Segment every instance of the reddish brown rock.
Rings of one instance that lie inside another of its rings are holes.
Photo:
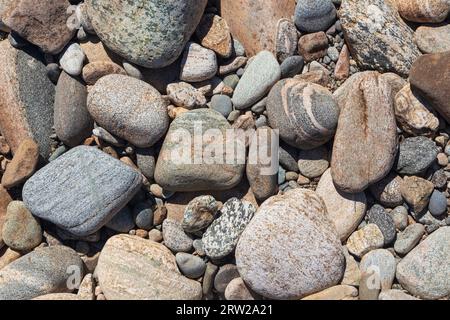
[[[275,42],[277,23],[282,18],[291,18],[295,10],[295,0],[243,0],[239,1],[233,0],[220,0],[221,11],[221,15],[227,22],[231,30],[232,35],[241,42],[244,46],[248,55],[252,56],[263,50],[268,50],[274,52],[275,48]]]
[[[4,173],[2,178],[1,183],[6,189],[12,188],[24,182],[35,172],[39,157],[39,146],[31,139],[25,139],[20,145],[12,160],[8,165]]]
[[[69,1],[65,0],[48,0],[44,1],[24,0],[16,1],[15,5],[10,6],[4,14],[3,22],[10,28],[16,32],[25,39],[41,48],[45,52],[51,54],[55,54],[59,53],[75,34],[76,29],[69,29],[68,20],[71,15],[67,10],[70,5]]]
[[[308,34],[301,37],[298,43],[298,50],[305,60],[307,62],[319,59],[323,57],[327,54],[328,44],[328,38],[324,32],[318,32],[316,33]]]
[[[83,68],[82,73],[83,80],[89,85],[93,85],[101,78],[107,75],[116,74],[127,75],[124,69],[118,65],[112,62],[104,61],[95,61],[88,64]]]
[[[196,31],[196,35],[200,40],[201,45],[216,52],[220,57],[224,58],[228,58],[232,53],[233,48],[232,44],[233,44],[229,28],[227,23],[224,19],[219,16],[212,14],[205,14],[202,19]]]
[[[344,45],[340,53],[338,61],[337,61],[334,73],[336,79],[339,80],[343,80],[347,78],[348,78],[349,74],[350,66],[350,53],[348,49],[347,45]]]

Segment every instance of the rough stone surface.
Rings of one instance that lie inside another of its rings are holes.
[[[95,85],[98,80],[103,77],[112,74],[116,74],[127,75],[126,71],[121,67],[117,64],[112,62],[106,61],[95,61],[87,64],[83,67],[82,72],[82,77],[86,84],[91,85]]]
[[[175,258],[167,248],[161,244],[134,236],[124,235],[118,235],[109,239],[101,252],[96,270],[100,287],[108,300],[170,300],[174,299],[185,300],[198,300],[203,296],[200,283],[182,276],[178,270]]]
[[[450,25],[446,25],[438,26],[421,26],[416,29],[414,36],[415,41],[420,50],[424,53],[440,53],[450,51]]]
[[[281,299],[297,299],[322,290],[338,283],[344,274],[345,266],[345,259],[336,230],[329,219],[324,203],[314,192],[304,189],[294,189],[283,195],[275,196],[264,202],[249,225],[244,231],[239,241],[236,251],[236,260],[240,275],[243,279],[255,292],[268,298]]]
[[[196,197],[187,205],[185,210],[182,225],[184,230],[193,233],[202,230],[208,227],[214,219],[219,208],[219,204],[217,202],[213,197],[209,195],[204,196]]]
[[[433,183],[422,178],[413,176],[411,177],[405,176],[401,185],[400,190],[404,199],[415,213],[421,213],[427,206],[429,202],[430,197],[434,189]]]
[[[404,1],[396,1],[397,8],[400,15],[405,19],[412,22],[433,23],[438,23],[444,21],[448,15],[450,8],[450,4],[445,0],[406,0]]]
[[[195,108],[202,107],[207,103],[206,99],[203,93],[199,90],[198,90],[190,84],[185,82],[180,82],[178,83],[172,83],[167,86],[167,94],[171,102],[177,106],[185,108],[190,110]]]
[[[399,233],[396,241],[394,247],[395,252],[402,256],[406,255],[408,253],[418,244],[422,237],[425,232],[425,228],[422,224],[414,223],[406,228],[403,232]]]
[[[258,295],[251,291],[242,279],[242,278],[238,277],[230,281],[225,290],[224,295],[226,300],[254,300],[258,299]]]
[[[317,33],[308,34],[300,37],[298,44],[298,49],[299,53],[303,56],[306,62],[310,62],[314,60],[317,60],[326,56],[328,47],[329,45],[327,35],[323,32],[315,32]]]
[[[431,166],[436,159],[438,152],[435,143],[431,140],[425,137],[410,137],[412,138],[407,138],[400,143],[398,159],[396,167],[396,171],[401,174],[410,175],[415,175],[423,173]]]
[[[27,181],[23,189],[23,197],[25,204],[34,215],[51,222],[63,229],[79,236],[86,236],[95,232],[108,222],[111,218],[130,201],[140,187],[142,179],[138,172],[94,147],[80,146],[69,151],[40,170]]]
[[[311,150],[300,150],[298,156],[298,165],[300,173],[304,176],[311,179],[319,177],[327,170],[329,166],[328,155],[328,151],[326,147],[322,146]]]
[[[224,58],[229,58],[233,52],[233,43],[229,28],[226,20],[221,17],[217,15],[211,14],[205,14],[202,18],[198,27],[197,26],[196,34],[199,39],[202,46],[206,48],[210,49],[217,53],[219,57]]]
[[[276,57],[278,61],[282,62],[288,58],[293,56],[297,51],[298,37],[298,32],[296,27],[294,23],[289,19],[282,18],[278,21],[277,26],[277,32],[275,45],[275,49]]]
[[[384,244],[384,239],[383,234],[376,224],[369,224],[355,232],[348,238],[347,243],[347,247],[350,253],[360,258],[370,251],[375,249],[382,248]]]
[[[182,226],[180,222],[167,218],[169,219],[165,219],[162,225],[164,245],[170,249],[175,252],[188,252],[192,250],[193,240],[190,236],[185,233]]]
[[[400,187],[402,182],[402,178],[394,173],[392,173],[387,176],[378,182],[370,186],[370,190],[373,196],[379,201],[381,205],[392,208],[399,206],[403,203],[403,199],[400,191]]]
[[[384,238],[384,244],[387,245],[391,244],[395,240],[396,234],[396,229],[395,224],[391,216],[387,214],[387,213],[383,207],[377,204],[376,204],[368,211],[367,216],[368,223],[372,223],[377,225],[382,233]]]
[[[381,300],[403,300],[401,301],[408,300],[421,300],[408,294],[401,290],[395,289],[391,289],[380,293],[378,299]]]

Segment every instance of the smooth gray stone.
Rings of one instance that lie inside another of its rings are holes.
[[[138,167],[141,171],[144,176],[148,179],[153,180],[156,163],[156,154],[154,149],[152,148],[137,148],[136,151],[136,163]]]
[[[394,245],[394,249],[399,255],[404,256],[409,252],[418,244],[422,237],[425,232],[425,228],[422,224],[417,223],[410,225],[402,232],[400,232]]]
[[[327,30],[334,22],[336,18],[336,10],[334,6],[330,0],[298,0],[295,12],[294,22],[299,30],[305,32],[310,33]]]
[[[194,279],[198,278],[203,275],[206,269],[206,264],[201,258],[187,253],[180,252],[175,255],[177,264],[180,270],[186,277]]]
[[[125,207],[119,211],[106,225],[106,227],[115,231],[123,233],[127,233],[135,227],[134,219],[130,210],[128,207]]]
[[[86,236],[98,230],[108,222],[130,201],[140,188],[142,181],[142,177],[140,173],[129,166],[101,151],[94,147],[78,146],[69,151],[34,174],[25,184],[23,190],[23,200],[32,214],[55,224],[59,227],[77,236]]]
[[[74,283],[70,281],[72,277],[79,275],[81,280],[83,276],[83,263],[81,259],[75,251],[67,247],[58,245],[37,249],[28,254],[21,257],[0,270],[0,300],[28,300],[46,294],[68,292],[73,291],[66,286]]]

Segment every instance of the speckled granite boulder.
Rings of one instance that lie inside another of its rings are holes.
[[[76,272],[82,277],[83,275],[83,263],[81,259],[75,251],[65,246],[52,246],[38,249],[14,261],[0,270],[0,300],[28,300],[43,295],[58,292],[70,292],[72,288],[67,288],[69,277]]]
[[[181,0],[170,1],[150,0],[146,1],[138,0],[125,1],[119,0],[88,0],[87,5],[87,11],[91,19],[92,24],[97,34],[108,47],[129,61],[145,67],[154,68],[160,68],[171,64],[180,56],[187,42],[197,27],[207,3],[207,0]]]
[[[271,197],[263,203],[254,217],[241,236],[236,249],[236,263],[241,276],[251,289],[267,298],[278,299],[297,299],[325,289],[334,285],[338,284],[344,274],[345,266],[345,257],[335,228],[332,222],[328,217],[324,202],[312,191],[305,189],[293,189],[282,195]]]
[[[77,236],[87,236],[98,230],[104,225],[127,204],[139,189],[142,179],[141,174],[135,170],[94,147],[79,146],[69,151],[34,174],[25,184],[23,191],[23,200],[32,214],[55,224],[59,227]]]

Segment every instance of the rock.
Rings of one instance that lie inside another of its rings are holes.
[[[36,3],[34,0],[26,0],[24,1],[16,2],[7,9],[3,14],[2,20],[4,24],[28,41],[41,48],[45,53],[52,54],[56,54],[60,52],[71,39],[75,33],[75,28],[70,27],[68,23],[71,14],[67,9],[69,3],[65,0],[57,0],[41,2]]]
[[[229,115],[233,110],[233,105],[230,97],[229,97],[225,95],[214,95],[211,99],[211,109],[215,110],[222,114],[224,117],[228,117]]]
[[[196,256],[189,254],[180,252],[176,254],[175,258],[178,266],[180,270],[186,277],[194,279],[201,277],[204,273],[206,269],[206,265],[204,261],[200,258]]]
[[[71,147],[77,146],[90,136],[94,126],[94,122],[87,109],[86,100],[87,102],[87,91],[85,85],[79,80],[63,72],[59,78],[56,88],[54,111],[54,121],[55,131],[59,139],[67,145]]]
[[[411,89],[420,97],[430,104],[441,116],[445,118],[447,122],[450,122],[450,103],[447,95],[450,89],[450,75],[445,71],[450,62],[450,53],[448,52],[435,54],[425,55],[417,59],[411,69],[410,76]]]
[[[68,74],[72,76],[77,76],[81,74],[86,57],[81,47],[78,43],[74,43],[69,45],[62,54],[60,61],[61,68]]]
[[[402,178],[391,172],[390,174],[378,182],[370,186],[370,190],[373,196],[384,206],[392,208],[399,206],[403,203],[403,199],[400,191],[400,187],[402,182]]]
[[[134,222],[138,228],[146,230],[150,230],[153,227],[154,215],[152,208],[152,204],[147,201],[143,201],[138,203],[134,206],[133,211]]]
[[[206,228],[211,224],[214,219],[219,208],[219,204],[217,202],[213,197],[209,195],[197,197],[190,201],[186,207],[182,224],[183,228],[186,232],[194,233],[198,231],[202,230]]]
[[[235,109],[241,110],[250,107],[266,95],[274,84],[280,79],[281,73],[281,69],[273,54],[267,51],[262,51],[255,56],[251,63],[246,69],[234,92],[232,100]]]
[[[2,186],[7,189],[10,189],[21,184],[34,174],[39,160],[39,146],[31,139],[27,138],[22,141],[17,150],[12,160],[8,165],[2,177],[1,182]]]
[[[101,252],[96,270],[99,284],[107,300],[179,300],[199,300],[202,295],[200,283],[182,276],[178,270],[175,257],[164,245],[134,236],[124,235],[117,235],[108,240]]]
[[[352,89],[344,99],[337,99],[341,110],[333,147],[331,163],[331,171],[335,185],[344,192],[354,193],[363,191],[370,185],[385,177],[391,169],[394,162],[397,148],[397,140],[396,125],[391,94],[391,88],[389,84],[379,73],[369,71],[348,80]],[[348,141],[354,141],[351,145]]]
[[[239,278],[235,278],[229,282],[225,290],[224,295],[226,300],[256,300],[257,296],[257,295],[250,290],[242,279],[243,278],[237,277]]]
[[[233,51],[233,44],[232,39],[228,25],[226,20],[217,15],[213,14],[205,14],[201,20],[196,30],[196,34],[199,39],[202,46],[206,48],[210,49],[217,53],[219,57],[224,58],[229,58]]]
[[[275,1],[259,0],[245,0],[241,2],[237,2],[234,0],[220,0],[220,7],[222,18],[226,20],[230,28],[232,36],[238,40],[245,48],[246,53],[250,56],[257,55],[260,51],[267,50],[274,51],[276,43],[276,33],[278,21],[283,18],[290,19],[294,12],[295,8],[295,1],[289,0],[279,0]]]
[[[404,230],[408,225],[408,210],[403,206],[399,206],[387,213],[392,217],[392,218],[397,229],[400,230]]]
[[[192,242],[193,242],[192,238],[185,233],[182,227],[181,223],[171,219],[165,219],[162,225],[164,245],[170,249],[175,252],[187,252],[191,251],[192,247]]]
[[[304,61],[302,57],[300,56],[292,56],[287,58],[282,62],[282,63],[280,67],[281,69],[281,79],[290,78],[295,76],[298,74],[300,74],[303,69],[304,65]]]
[[[447,1],[443,0],[407,0],[405,1],[396,1],[397,8],[400,15],[404,19],[412,22],[431,23],[439,23],[445,20],[450,10],[450,5]]]
[[[285,142],[294,147],[302,149],[312,149],[322,145],[331,139],[336,129],[339,115],[339,108],[330,92],[319,85],[294,79],[285,79],[278,82],[272,89],[268,97],[267,104],[268,119],[272,128],[279,130],[280,138]]]
[[[2,57],[2,68],[0,74],[0,108],[0,130],[14,153],[24,139],[31,138],[39,144],[40,153],[43,158],[47,159],[51,151],[49,138],[52,133],[53,119],[53,108],[55,91],[55,87],[51,81],[47,78],[45,65],[40,61],[41,55],[35,51],[25,52],[27,51],[17,50],[10,46],[9,41],[2,41],[0,44],[0,54]]]
[[[12,262],[16,260],[22,256],[22,254],[18,252],[14,251],[9,248],[6,248],[6,250],[2,249],[1,253],[0,262],[0,269],[2,269]]]
[[[6,189],[1,185],[0,186],[0,247],[1,249],[4,245],[4,244],[2,236],[2,230],[4,222],[6,218],[7,210],[7,208],[10,202],[13,201],[10,195]]]
[[[418,244],[422,237],[425,232],[425,227],[421,224],[415,223],[408,226],[403,232],[399,233],[396,242],[395,240],[394,248],[395,252],[402,256],[406,255],[408,253]]]
[[[344,276],[341,282],[342,285],[359,286],[359,285],[361,278],[361,273],[360,271],[358,262],[356,262],[355,258],[349,253],[347,248],[343,246],[346,262],[346,266]]]
[[[301,300],[357,300],[358,295],[358,291],[355,287],[347,285],[338,285],[326,289],[322,291],[308,296]]]
[[[409,83],[396,95],[394,107],[395,107],[395,113],[397,121],[402,130],[412,135],[430,135],[437,131],[439,127],[439,120],[434,114],[430,112],[420,99],[419,100],[411,90]]]
[[[21,201],[12,201],[8,206],[5,220],[2,231],[2,237],[5,244],[11,249],[15,251],[24,252],[30,251],[36,247],[41,243],[42,235],[42,231],[39,222],[30,212]]]
[[[185,108],[190,110],[191,109],[202,107],[206,104],[206,99],[204,95],[201,91],[196,89],[191,85],[187,83],[183,82],[175,83],[167,85],[167,93],[169,98],[171,102],[177,106]]]
[[[383,207],[375,203],[368,212],[367,216],[368,220],[368,223],[372,223],[377,225],[382,233],[384,238],[384,242],[385,246],[389,245],[395,240],[396,234],[396,229],[395,224],[391,216],[387,214],[387,213]]]
[[[163,239],[162,232],[157,229],[153,229],[148,232],[148,236],[149,240],[156,242],[162,242]]]
[[[228,60],[223,64],[220,65],[218,74],[221,76],[224,76],[236,71],[242,68],[246,65],[248,59],[245,57],[239,56],[233,59],[229,60]]]
[[[442,192],[435,190],[434,190],[430,198],[428,209],[431,214],[436,217],[442,216],[445,213],[447,213],[447,200],[445,196]]]
[[[351,234],[347,241],[347,247],[350,253],[360,258],[370,251],[383,247],[384,243],[384,238],[383,234],[377,225],[373,224],[367,224],[366,226]]]
[[[204,81],[210,79],[214,77],[216,73],[218,68],[216,55],[215,55],[214,51],[205,48],[195,43],[191,42],[187,44],[182,60],[181,65],[180,80],[188,82],[199,82]]]
[[[277,153],[276,147],[278,143],[278,135],[268,127],[264,126],[257,129],[250,142],[250,146],[247,164],[246,167],[246,175],[252,190],[255,196],[258,200],[264,200],[277,193],[278,189],[277,178],[277,173],[278,161],[276,161]]]
[[[448,280],[450,277],[450,270],[448,264],[450,257],[450,227],[442,227],[430,235],[407,255],[401,261],[397,267],[396,278],[402,286],[412,294],[423,299],[438,299],[450,295],[450,284]]]
[[[293,189],[282,195],[274,196],[263,203],[255,216],[243,233],[236,248],[236,262],[242,279],[257,293],[265,297],[275,299],[291,299],[300,298],[325,289],[338,283],[344,274],[345,266],[345,258],[335,229],[328,217],[324,202],[312,191],[305,189]]]
[[[308,34],[300,37],[298,45],[298,52],[302,55],[306,62],[310,62],[314,60],[317,60],[325,56],[326,56],[328,47],[328,38],[324,32],[315,32],[317,33]]]
[[[224,293],[229,283],[234,279],[239,278],[239,273],[237,268],[236,265],[231,264],[227,264],[222,266],[221,266],[214,278],[214,288],[220,293]]]
[[[136,165],[137,165],[139,169],[146,178],[150,180],[153,180],[156,163],[156,154],[154,149],[152,148],[137,148],[136,151]]]
[[[95,285],[93,277],[93,275],[89,273],[88,275],[87,273],[81,282],[80,285],[78,289],[77,295],[80,299],[87,300],[94,300],[95,298],[94,289],[95,291]]]
[[[413,176],[411,177],[405,176],[401,185],[400,190],[404,199],[415,213],[419,214],[426,208],[429,202],[430,197],[434,189],[434,185],[430,182],[422,178]]]
[[[337,60],[334,72],[334,75],[337,80],[344,80],[348,78],[350,70],[350,53],[347,45],[345,43],[339,55],[338,62]]]
[[[419,48],[423,53],[440,53],[450,51],[450,25],[446,25],[438,26],[421,26],[417,28],[415,32],[414,37],[415,42]]]
[[[359,288],[359,300],[378,300],[378,298],[380,291],[379,277],[376,271],[372,270],[368,273],[366,273],[362,274],[360,283]]]
[[[105,45],[128,61],[144,67],[153,68],[161,68],[172,64],[180,55],[186,44],[194,32],[201,18],[208,0],[197,1],[193,0],[185,1],[177,1],[169,4],[155,0],[148,1],[144,4],[134,1],[124,3],[118,0],[111,1],[107,0],[87,1],[87,13],[97,34]],[[176,16],[176,23],[173,21]]]
[[[377,278],[375,283],[381,291],[383,291],[391,289],[395,276],[396,268],[396,261],[394,257],[391,252],[385,249],[377,249],[372,251],[371,251],[363,256],[360,264],[361,274],[370,273]]]
[[[421,300],[409,295],[402,291],[397,289],[390,289],[392,290],[387,290],[379,294],[379,300]]]
[[[0,296],[2,300],[27,300],[47,294],[69,292],[76,288],[74,287],[67,287],[73,285],[73,278],[75,274],[81,277],[83,276],[83,263],[75,251],[65,246],[51,246],[37,249],[12,262],[0,270]]]
[[[282,167],[288,169],[286,170],[297,172],[299,171],[297,159],[298,159],[298,150],[295,148],[280,142],[279,151],[279,162]]]
[[[278,21],[277,26],[277,31],[275,43],[275,54],[278,61],[283,62],[288,58],[293,57],[297,50],[298,40],[298,32],[296,27],[294,23],[289,19],[283,18]]]
[[[232,127],[221,114],[210,109],[199,109],[181,114],[172,122],[160,152],[155,171],[155,181],[166,190],[173,191],[182,191],[223,190],[234,188],[241,180],[243,175],[245,160],[236,158],[232,160],[232,164],[224,163],[226,145],[231,144],[236,146],[238,151],[245,146],[234,136],[235,141],[226,136],[226,131]],[[207,148],[203,155],[210,164],[205,163],[196,155],[192,153],[194,142],[193,136],[195,131],[196,135],[205,133],[208,129],[213,129],[217,140],[212,144],[206,144]],[[217,150],[213,160],[210,154],[211,150]],[[177,154],[177,158],[171,156]]]
[[[98,230],[104,225],[131,200],[139,189],[142,179],[138,172],[94,147],[79,146],[72,149],[37,172],[25,183],[22,194],[25,204],[32,214],[55,224],[59,227],[77,236],[87,236]]]
[[[308,33],[323,31],[327,30],[334,22],[336,18],[336,10],[333,4],[330,0],[322,0],[318,1],[314,0],[298,0],[295,11],[295,19],[294,17],[295,24],[300,31]]]
[[[340,20],[347,44],[349,47],[353,57],[361,68],[375,70],[382,72],[393,72],[403,76],[407,76],[412,65],[416,59],[420,56],[420,52],[414,43],[413,38],[413,30],[401,19],[392,1],[380,0],[343,0],[339,12]]]
[[[398,161],[396,167],[396,171],[401,174],[408,175],[416,175],[425,172],[433,163],[436,159],[438,152],[435,143],[431,140],[425,137],[411,137],[405,139],[400,143]]]
[[[119,211],[105,226],[111,229],[120,233],[127,233],[135,227],[135,223],[131,212],[129,208],[125,207]]]
[[[221,213],[220,217],[213,221],[211,225],[206,230],[202,238],[203,245],[206,255],[212,259],[218,260],[224,258],[234,250],[242,233],[249,223],[256,211],[256,208],[249,202],[240,200],[236,198],[232,198],[225,202],[221,209]]]
[[[166,108],[168,104],[156,89],[140,80],[131,77],[120,75],[110,75],[101,78],[89,92],[87,106],[90,113],[97,123],[110,132],[126,140],[139,147],[148,147],[154,145],[157,141],[161,139],[166,132],[169,125],[169,119]]]
[[[364,217],[366,210],[366,197],[364,192],[349,194],[337,190],[332,180],[331,171],[329,168],[322,176],[316,188],[316,192],[323,200],[325,204],[331,221],[333,221],[341,241],[345,241],[358,226]]]
[[[312,179],[320,176],[327,170],[329,166],[328,157],[328,152],[327,148],[322,146],[318,148],[310,150],[300,150],[298,158],[299,158],[298,163],[299,170],[302,175],[308,178]]]
[[[206,269],[203,277],[202,288],[203,295],[206,296],[211,295],[214,284],[214,279],[218,270],[217,266],[209,262],[206,265]]]
[[[106,61],[96,61],[86,64],[82,70],[82,77],[84,81],[85,81],[87,85],[95,85],[98,80],[108,75],[117,74],[123,75],[127,75],[126,71],[121,67],[115,63]]]

